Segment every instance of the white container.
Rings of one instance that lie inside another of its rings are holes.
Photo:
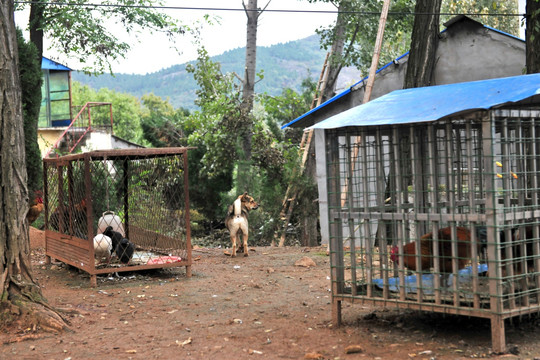
[[[98,224],[97,233],[99,234],[103,233],[108,226],[112,226],[113,230],[120,233],[125,237],[125,233],[123,225],[119,216],[115,215],[114,211],[105,211],[99,219]]]

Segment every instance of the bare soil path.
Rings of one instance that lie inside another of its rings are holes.
[[[360,304],[344,305],[344,326],[336,328],[331,325],[330,261],[323,248],[253,248],[249,257],[230,258],[220,249],[197,249],[192,252],[195,259],[192,278],[186,278],[184,269],[131,273],[125,273],[120,276],[98,277],[98,288],[91,288],[88,275],[60,264],[44,265],[43,232],[31,228],[32,258],[36,277],[46,297],[53,306],[64,309],[71,324],[72,331],[61,334],[36,333],[31,329],[13,329],[0,335],[0,359],[284,359],[458,359],[473,358],[540,359],[540,316],[515,320],[507,326],[507,341],[513,354],[491,354],[489,322],[481,319],[415,312],[378,309]],[[312,259],[316,266],[296,266],[296,262],[305,257]],[[355,346],[360,352],[347,354]]]

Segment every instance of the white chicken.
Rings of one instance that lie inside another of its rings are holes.
[[[106,258],[107,260],[110,258],[112,250],[112,242],[111,238],[103,234],[99,234],[95,236],[93,240],[94,244],[94,250],[95,258],[99,259]]]

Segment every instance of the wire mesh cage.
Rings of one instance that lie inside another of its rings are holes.
[[[163,149],[136,149],[97,151],[44,160],[45,198],[45,221],[46,255],[88,272],[91,276],[91,284],[97,286],[97,274],[168,267],[186,266],[187,277],[191,276],[191,245],[188,186],[187,148],[167,148]]]
[[[488,318],[491,322],[493,349],[503,351],[505,347],[504,319],[540,311],[540,110],[519,108],[479,111],[438,121],[395,125],[346,127],[323,131],[328,209],[334,322],[341,323],[341,301],[347,301]]]

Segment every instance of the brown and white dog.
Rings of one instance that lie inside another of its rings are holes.
[[[226,226],[230,233],[232,244],[232,251],[231,256],[235,258],[237,247],[237,240],[240,241],[240,233],[242,233],[242,241],[244,256],[248,256],[248,217],[249,211],[257,209],[259,205],[246,191],[245,193],[236,199],[233,204],[228,207],[227,215],[225,221]]]

